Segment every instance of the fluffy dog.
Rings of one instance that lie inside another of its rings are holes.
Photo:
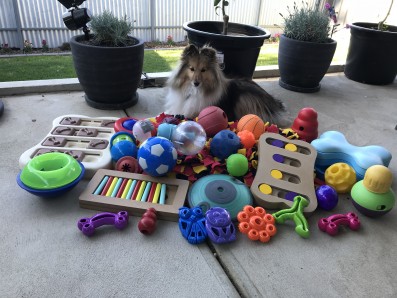
[[[217,106],[224,110],[227,115],[229,120],[238,120],[243,116],[249,114],[254,114],[259,116],[266,122],[279,125],[281,127],[286,127],[290,122],[286,116],[284,104],[279,100],[275,99],[257,84],[251,80],[245,79],[229,79],[225,77],[217,61],[216,52],[213,48],[206,46],[200,49],[193,45],[188,45],[184,50],[182,54],[180,63],[167,82],[168,92],[166,96],[165,112],[172,115],[181,114],[188,118],[195,118],[206,106]]]

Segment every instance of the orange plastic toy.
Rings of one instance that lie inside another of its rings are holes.
[[[275,235],[277,231],[275,225],[275,219],[271,214],[267,214],[264,208],[260,207],[254,207],[250,205],[246,205],[243,210],[238,213],[237,218],[239,223],[238,227],[240,232],[247,235],[250,240],[256,241],[260,241],[264,243],[268,242],[271,239],[269,238]]]
[[[251,131],[245,130],[238,132],[237,135],[240,139],[240,141],[244,148],[249,149],[253,147],[256,143],[256,140],[254,135]]]

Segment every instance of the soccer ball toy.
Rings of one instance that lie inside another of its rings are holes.
[[[177,152],[173,145],[170,141],[165,138],[159,137],[151,137],[142,143],[138,151],[137,157],[139,164],[143,171],[152,176],[162,176],[173,170],[176,164],[177,158]]]

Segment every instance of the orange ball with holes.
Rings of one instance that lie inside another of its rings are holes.
[[[239,132],[238,131],[237,135],[240,139],[240,141],[244,148],[249,149],[253,147],[256,143],[256,141],[255,137],[253,133],[247,130],[244,130]]]
[[[259,116],[253,114],[249,114],[244,116],[238,121],[237,127],[237,131],[242,132],[240,131],[246,130],[252,132],[256,140],[258,140],[261,135],[265,132],[265,125],[263,121]]]

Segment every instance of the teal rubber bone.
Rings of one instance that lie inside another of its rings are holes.
[[[315,164],[316,172],[324,174],[325,170],[330,166],[335,163],[341,162],[349,164],[355,171],[357,176],[357,180],[363,180],[365,172],[370,166],[377,165],[383,165],[388,167],[392,157],[391,153],[383,147],[374,145],[360,147],[352,145],[348,142],[343,134],[337,131],[327,131],[321,135],[318,139],[312,141],[311,144],[317,151],[317,156]]]
[[[309,205],[309,201],[305,198],[301,196],[294,196],[294,202],[291,208],[287,209],[283,209],[271,215],[275,218],[276,223],[283,224],[287,220],[293,220],[296,226],[295,230],[297,234],[304,238],[309,238],[310,234],[308,223],[303,213],[303,209]]]

